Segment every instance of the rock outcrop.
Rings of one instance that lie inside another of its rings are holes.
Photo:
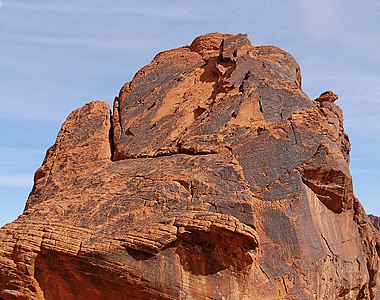
[[[0,298],[5,299],[296,299],[379,299],[379,260],[380,240],[359,202],[354,196],[349,166],[349,140],[343,129],[342,111],[334,102],[338,97],[331,92],[325,92],[314,102],[302,91],[299,65],[289,53],[272,46],[252,46],[246,35],[233,35],[213,33],[196,38],[191,45],[160,53],[128,83],[124,85],[115,101],[112,116],[107,103],[98,101],[90,103],[70,114],[58,135],[56,143],[47,152],[44,162],[35,175],[35,183],[23,213],[18,219],[0,229]]]
[[[368,216],[370,219],[373,225],[376,229],[380,231],[380,217],[370,214]]]

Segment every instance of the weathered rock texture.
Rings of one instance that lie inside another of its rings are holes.
[[[373,214],[370,214],[368,215],[373,225],[376,229],[380,231],[380,217],[372,215]]]
[[[379,299],[379,239],[353,192],[349,166],[349,141],[343,130],[342,111],[334,102],[338,97],[331,92],[324,93],[314,102],[301,90],[300,68],[292,56],[279,48],[271,46],[253,47],[245,35],[226,35],[214,33],[196,38],[191,45],[158,54],[149,65],[141,69],[121,90],[115,101],[113,116],[105,102],[92,102],[73,112],[64,123],[54,146],[49,149],[42,166],[36,173],[34,186],[22,215],[15,221],[0,229],[0,296],[4,299],[316,299]]]

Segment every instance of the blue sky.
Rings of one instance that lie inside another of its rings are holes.
[[[346,130],[349,134],[352,146],[351,159],[351,170],[354,180],[355,192],[368,212],[380,215],[378,201],[380,178],[380,1],[327,0],[311,1],[300,0],[226,1],[195,0],[191,1],[171,0],[158,1],[74,0],[59,1],[55,0],[1,0],[0,5],[0,179],[0,225],[13,220],[21,213],[32,186],[34,173],[41,164],[47,148],[53,144],[60,126],[71,111],[92,100],[106,100],[111,104],[123,84],[131,79],[136,71],[151,60],[160,51],[187,44],[200,34],[217,31],[225,33],[247,33],[254,45],[274,44],[290,52],[300,64],[303,77],[303,89],[313,100],[323,91],[331,89],[341,97],[337,102],[344,110]]]

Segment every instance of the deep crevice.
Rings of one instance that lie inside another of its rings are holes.
[[[264,114],[263,109],[261,98],[261,95],[259,95],[258,100],[259,105],[259,109],[262,114]]]
[[[294,140],[295,145],[299,144],[298,143],[297,136],[296,137],[295,127],[292,121],[290,121],[291,128]]]
[[[243,92],[244,91],[244,87],[245,81],[246,83],[249,78],[251,74],[251,73],[249,70],[245,75],[245,76],[242,81],[239,87],[239,92]]]
[[[122,159],[118,159],[117,161],[122,160],[133,159],[152,158],[166,157],[170,156],[179,155],[192,155],[196,156],[213,155],[219,153],[215,151],[199,151],[192,149],[185,149],[187,150],[182,150],[179,152],[159,153],[152,155],[143,155],[145,154],[137,155],[133,155],[126,157]]]
[[[110,109],[110,123],[109,136],[110,152],[111,150],[110,157],[110,158],[112,162],[113,158],[115,151],[115,147],[114,130],[114,124],[112,112]]]
[[[217,154],[217,152],[215,151],[199,151],[192,149],[188,149],[184,150],[179,151],[181,152],[175,153],[173,154],[178,154],[195,155],[204,155]]]
[[[122,130],[122,125],[121,112],[120,101],[119,97],[115,97],[115,108],[113,109],[117,109],[118,119],[119,127],[120,125],[120,130]]]

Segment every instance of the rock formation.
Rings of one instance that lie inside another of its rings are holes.
[[[321,299],[380,299],[378,266],[379,262],[380,240],[359,202],[354,196],[349,168],[349,140],[343,129],[342,111],[334,102],[338,97],[331,92],[325,92],[314,102],[302,91],[299,65],[290,54],[274,46],[252,46],[246,35],[234,35],[214,33],[197,37],[191,45],[160,53],[128,83],[124,85],[114,103],[113,116],[106,102],[92,102],[71,113],[61,128],[55,144],[48,150],[42,166],[36,173],[34,186],[22,216],[0,229],[0,299]]]
[[[368,216],[370,219],[373,225],[376,229],[380,231],[380,217],[370,214]]]

